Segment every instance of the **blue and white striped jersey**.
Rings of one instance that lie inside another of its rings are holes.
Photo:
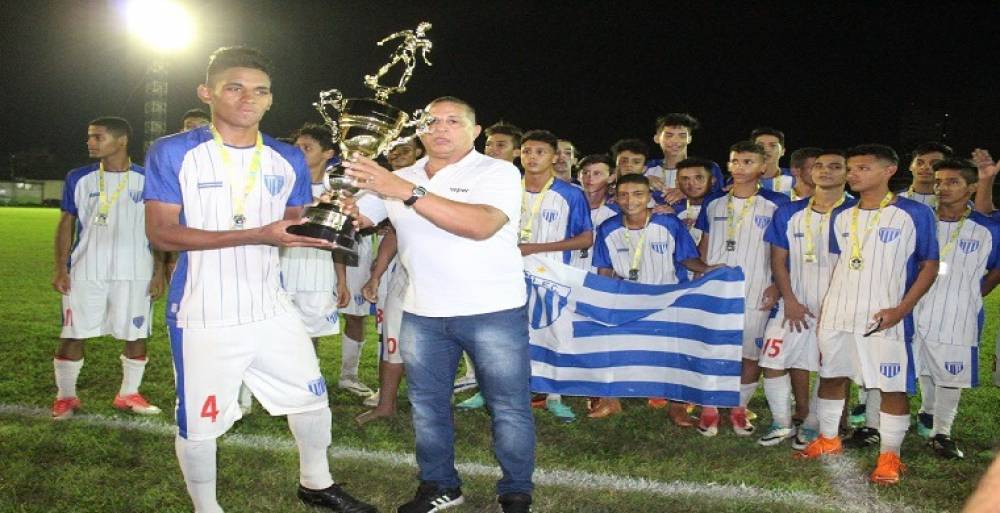
[[[322,249],[301,247],[286,247],[279,250],[280,256],[282,282],[286,290],[291,293],[302,291],[309,291],[334,292],[336,288],[336,277],[331,252]],[[312,183],[311,192],[314,198],[319,197],[325,190],[323,183]]]
[[[677,216],[687,228],[696,245],[700,242],[702,235],[702,231],[695,227],[695,224],[702,208],[702,204],[690,205],[687,200],[682,200],[671,205]]]
[[[933,209],[936,209],[938,204],[938,199],[935,193],[926,194],[917,192],[912,192],[908,189],[896,193],[900,196],[917,202],[927,206]]]
[[[648,284],[674,284],[688,281],[689,277],[688,270],[680,263],[686,259],[699,257],[698,252],[693,240],[684,225],[674,214],[653,214],[648,225],[643,229],[630,229],[624,226],[624,215],[617,215],[605,221],[598,227],[595,239],[593,267],[598,268],[610,268],[619,276],[625,278],[629,277],[634,256],[641,240],[643,245],[639,261],[637,282]]]
[[[598,208],[590,209],[591,222],[596,234],[596,229],[606,220],[619,214],[620,210],[617,205],[609,205],[603,202]],[[571,266],[593,272],[592,260],[597,241],[595,236],[594,247],[583,250],[578,250],[573,252]]]
[[[795,183],[795,179],[789,168],[780,167],[779,172],[774,178],[761,178],[760,181],[762,188],[783,194],[790,199]]]
[[[527,192],[526,211],[522,215],[521,224],[522,228],[530,224],[531,236],[528,242],[535,243],[557,242],[574,237],[584,232],[593,230],[590,214],[589,204],[582,190],[567,182],[556,179],[543,198],[537,215],[531,218],[531,209],[540,193]],[[571,263],[573,251],[539,253],[540,256],[552,259],[567,264]]]

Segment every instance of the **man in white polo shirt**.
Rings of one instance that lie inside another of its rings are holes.
[[[413,500],[397,509],[401,513],[438,511],[462,503],[461,482],[454,465],[454,430],[451,407],[452,385],[462,350],[471,356],[481,391],[491,414],[495,453],[504,474],[496,487],[504,513],[530,512],[535,445],[534,425],[529,402],[529,361],[525,287],[522,260],[517,245],[521,203],[520,175],[512,164],[476,153],[472,144],[480,132],[473,108],[461,99],[445,97],[432,101],[427,107],[433,119],[430,132],[420,137],[428,154],[412,166],[393,173],[362,157],[348,155],[347,172],[357,180],[360,187],[378,194],[364,194],[358,199],[359,225],[363,227],[388,217],[396,228],[400,261],[411,274],[404,300],[400,337],[408,341],[401,349],[408,379],[421,483]]]

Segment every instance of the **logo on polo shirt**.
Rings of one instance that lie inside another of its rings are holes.
[[[465,193],[469,192],[469,189],[465,188],[452,187],[448,189],[456,193]]]

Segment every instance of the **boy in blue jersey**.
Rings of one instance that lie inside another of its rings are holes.
[[[706,197],[695,227],[703,232],[699,247],[703,261],[711,265],[718,264],[742,268],[745,276],[746,290],[744,319],[742,371],[739,406],[730,412],[730,419],[737,435],[747,436],[753,433],[754,427],[747,418],[747,405],[757,387],[761,372],[757,363],[770,310],[777,303],[778,290],[772,283],[769,248],[763,237],[776,209],[789,201],[786,196],[762,187],[760,181],[765,168],[766,153],[762,146],[752,141],[742,141],[731,146],[728,166],[734,183],[728,192],[716,191]],[[702,412],[698,428],[700,433],[706,436],[714,436],[718,433],[719,413],[717,408],[705,407]]]
[[[645,174],[650,180],[652,188],[660,195],[664,204],[674,204],[685,199],[680,187],[678,174],[680,169],[678,164],[689,157],[688,148],[693,140],[693,134],[700,126],[699,121],[688,113],[669,113],[657,119],[653,140],[660,148],[664,155],[662,159],[647,160]],[[712,179],[712,190],[721,189],[725,184],[721,169],[712,161],[709,169]]]
[[[951,147],[939,142],[927,142],[919,145],[912,151],[909,169],[912,176],[912,182],[906,190],[898,192],[899,196],[919,202],[932,208],[937,208],[937,197],[935,191],[935,172],[933,168],[935,164],[943,160],[952,158],[954,152]]]
[[[760,181],[761,187],[790,196],[795,180],[789,169],[780,167],[780,159],[785,153],[785,134],[780,130],[769,127],[758,127],[751,132],[750,139],[764,148],[766,154],[764,171]]]
[[[286,415],[299,452],[299,498],[305,503],[341,512],[372,513],[376,508],[352,498],[331,477],[326,451],[331,442],[331,416],[326,389],[309,335],[281,285],[278,247],[332,247],[327,241],[289,234],[286,228],[302,222],[303,206],[311,203],[310,176],[301,151],[260,133],[259,122],[272,103],[269,63],[259,52],[242,46],[218,49],[210,58],[205,83],[198,87],[198,98],[211,107],[212,125],[157,140],[147,156],[148,177],[145,187],[147,233],[154,247],[181,253],[168,298],[168,321],[178,399],[176,409],[176,454],[197,513],[221,513],[216,497],[216,440],[242,415],[236,399],[241,382],[245,382],[262,405],[273,415]]]

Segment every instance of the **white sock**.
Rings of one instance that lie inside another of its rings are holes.
[[[186,486],[195,508],[195,513],[222,513],[223,511],[216,498],[216,456],[217,448],[216,439],[201,441],[191,441],[178,436],[175,439],[175,451],[185,480]]]
[[[358,381],[358,372],[363,342],[353,339],[345,334],[342,338],[342,361],[340,379],[354,381]]]
[[[882,412],[880,422],[881,447],[880,453],[892,452],[899,455],[902,443],[910,423],[910,419],[909,415],[895,415]]]
[[[745,384],[741,383],[740,388],[740,401],[739,406],[745,408],[754,394],[758,386],[759,382],[755,381],[756,382]]]
[[[77,397],[76,386],[78,377],[84,362],[82,358],[76,361],[55,358],[53,361],[57,391],[57,399]]]
[[[878,430],[880,427],[880,422],[881,414],[880,410],[881,404],[881,391],[878,389],[867,389],[866,416],[865,427],[872,428]]]
[[[789,375],[786,374],[775,378],[765,378],[763,383],[764,391],[769,407],[772,413],[773,423],[784,428],[791,428],[791,417],[790,392],[791,388]]]
[[[463,355],[466,367],[465,377],[468,378],[475,379],[475,369],[469,356],[468,353],[463,353]]]
[[[287,415],[288,423],[299,450],[300,483],[303,487],[313,490],[321,490],[329,487],[334,483],[329,468],[327,450],[331,443],[331,421],[332,415],[328,406],[320,409],[302,413]]]
[[[935,415],[935,406],[936,402],[935,395],[936,388],[932,376],[919,376],[919,381],[918,381],[922,399],[921,400],[920,412]]]
[[[819,421],[820,434],[825,438],[831,439],[839,437],[839,425],[845,402],[847,402],[843,399],[829,399],[817,398],[817,414]]]
[[[958,388],[954,388],[937,386],[935,391],[934,416],[932,436],[939,434],[950,436],[952,424],[956,416],[962,389]]]
[[[818,395],[819,383],[818,378],[812,385],[811,390],[808,416],[803,423],[804,427],[818,431],[819,427],[819,420],[817,411],[817,407],[819,399]]]
[[[857,400],[858,404],[866,404],[867,396],[867,390],[859,386],[856,393],[857,395]]]
[[[141,383],[147,361],[146,357],[139,359],[131,359],[120,354],[120,359],[122,363],[123,377],[119,393],[123,397],[138,393],[138,389]]]
[[[546,402],[561,402],[561,398],[562,398],[561,394],[553,394],[551,393],[547,395]]]

